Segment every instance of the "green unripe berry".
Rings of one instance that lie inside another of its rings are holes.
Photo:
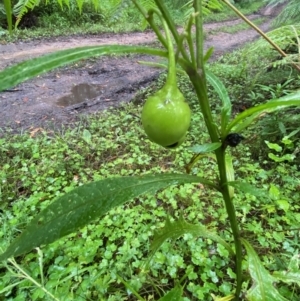
[[[162,17],[162,22],[165,30],[168,47],[168,56],[169,62],[167,79],[163,88],[147,99],[144,105],[142,113],[142,122],[144,129],[150,140],[166,148],[174,148],[180,145],[184,140],[190,124],[191,114],[189,106],[185,100],[184,97],[177,87],[176,74],[176,63],[174,50],[170,33],[167,24]]]
[[[185,100],[184,97],[177,87],[177,86],[166,84],[163,88],[147,99],[144,105],[142,113],[142,123],[145,131],[150,140],[166,148],[174,148],[180,145],[184,140],[190,124],[191,112],[188,104]]]

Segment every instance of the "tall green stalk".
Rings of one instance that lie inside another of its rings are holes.
[[[181,44],[180,40],[180,36],[176,28],[176,26],[168,10],[164,4],[164,1],[158,0],[154,0],[162,15],[162,16],[165,20],[174,38],[177,45],[179,45]],[[181,53],[184,59],[189,60],[188,54],[187,53],[184,47],[180,47]]]
[[[172,19],[162,1],[158,0],[154,0],[157,5],[162,17],[166,22],[174,38],[178,48],[178,51],[183,55],[178,61],[189,77],[194,87],[209,134],[212,142],[220,142],[220,137],[219,130],[213,118],[207,92],[207,82],[205,72],[204,55],[203,51],[204,47],[203,30],[202,0],[194,0],[196,36],[195,62],[193,59],[194,55],[191,52],[191,60],[189,57],[183,45],[181,36],[177,32],[175,25]],[[242,245],[240,239],[240,233],[236,216],[234,205],[230,196],[226,169],[225,153],[226,149],[224,146],[215,151],[219,173],[219,185],[218,189],[222,194],[229,219],[235,246],[235,258],[236,286],[235,301],[239,301],[239,296],[241,292],[242,282]],[[189,40],[191,40],[191,36],[187,38],[190,50],[192,46]],[[147,15],[142,10],[142,8],[137,6],[144,15]],[[152,27],[151,21],[148,17],[148,21],[151,27]],[[190,30],[186,33],[191,35]],[[168,32],[167,28],[164,29]]]
[[[240,239],[240,233],[236,216],[235,208],[229,193],[229,189],[226,171],[225,152],[225,148],[220,148],[215,151],[216,155],[219,173],[219,183],[220,187],[219,190],[221,191],[230,223],[231,228],[234,240],[235,248],[235,270],[237,279],[236,294],[236,301],[237,301],[241,291],[242,281],[242,245]],[[203,81],[203,77],[198,73],[191,70],[187,70],[188,75],[195,89],[197,96],[199,100],[203,116],[206,116],[205,120],[212,142],[219,142],[219,140],[216,128],[213,123],[210,123],[210,119],[211,113],[208,101],[207,96],[203,89],[204,84]]]
[[[196,14],[196,43],[197,65],[197,70],[187,70],[188,75],[195,89],[208,131],[211,138],[212,142],[219,142],[219,135],[218,130],[213,120],[208,98],[207,91],[203,53],[203,35],[202,2],[201,0],[194,0],[194,6]],[[240,232],[236,216],[234,205],[229,193],[229,189],[226,171],[225,152],[225,147],[221,147],[215,151],[219,172],[219,180],[220,190],[222,194],[229,219],[235,246],[235,268],[237,285],[236,286],[235,301],[239,300],[242,284],[242,245],[240,239]]]

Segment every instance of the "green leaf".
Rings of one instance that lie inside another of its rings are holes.
[[[242,122],[235,126],[233,131],[236,133],[240,133],[243,129],[247,128],[254,120],[260,118],[262,116],[264,116],[264,114],[262,114],[259,112],[257,113],[256,113],[247,118],[245,118]],[[229,133],[227,129],[226,134],[227,132]]]
[[[297,129],[293,131],[289,134],[283,138],[283,143],[284,141],[284,140],[292,137],[297,134],[300,130],[300,129]]]
[[[229,185],[243,192],[248,193],[255,196],[266,196],[266,192],[264,190],[258,189],[250,184],[245,182],[235,181],[231,181],[227,183],[229,184]]]
[[[12,291],[14,287],[15,287],[22,284],[24,282],[28,280],[26,279],[22,280],[21,280],[17,282],[15,282],[12,284],[8,285],[6,284],[3,289],[0,290],[0,294],[4,295],[4,293]]]
[[[270,186],[269,192],[269,196],[271,199],[275,201],[279,199],[280,195],[280,191],[276,186],[271,183]]]
[[[275,143],[271,143],[267,141],[264,142],[267,144],[268,148],[277,151],[275,152],[280,152],[282,151],[282,147]]]
[[[227,126],[226,135],[232,131],[235,132],[239,132],[245,128],[250,124],[256,119],[268,113],[274,112],[274,111],[283,109],[290,106],[300,106],[300,89],[299,91],[284,97],[274,100],[268,102],[268,103],[256,106],[246,110],[236,116],[234,120]]]
[[[39,4],[39,1],[37,0],[21,0],[23,1],[18,1],[14,6],[13,10],[15,17],[16,15],[16,20],[15,27],[17,27],[23,16],[27,13],[29,9],[31,10],[35,9],[33,8]]]
[[[282,271],[275,271],[272,276],[278,280],[288,284],[296,283],[299,287],[300,285],[300,277],[299,262],[300,258],[299,254],[295,254],[291,259],[291,260],[287,269],[288,270]]]
[[[253,282],[252,287],[248,290],[247,295],[247,300],[252,301],[289,301],[279,294],[279,293],[273,285],[273,283],[275,280],[264,267],[258,256],[248,241],[244,239],[241,239],[247,251],[248,257],[248,266],[251,277]]]
[[[168,61],[159,63],[158,62],[142,61],[137,61],[139,64],[155,68],[158,68],[167,70],[168,68]],[[180,65],[177,65],[176,68],[176,72],[180,74],[186,75],[186,72],[182,69]]]
[[[199,236],[210,239],[224,246],[229,252],[234,257],[234,252],[228,243],[219,236],[209,230],[204,226],[200,225],[196,225],[190,224],[185,221],[182,216],[179,219],[172,222],[168,219],[167,219],[164,227],[155,233],[153,241],[151,245],[151,252],[147,261],[147,266],[151,260],[155,253],[160,247],[167,239],[176,239],[185,234],[189,233],[195,236]]]
[[[291,162],[295,159],[295,155],[293,154],[286,154],[280,157],[274,154],[270,153],[269,152],[268,157],[274,161],[279,163],[280,162],[288,161]]]
[[[133,177],[129,177],[111,178],[83,185],[64,195],[56,200],[34,218],[20,236],[15,239],[5,252],[0,257],[0,261],[6,260],[7,258],[20,255],[30,251],[34,248],[44,244],[48,244],[62,237],[75,231],[79,228],[85,226],[95,219],[103,215],[113,208],[120,205],[144,193],[152,193],[160,189],[165,188],[171,185],[177,185],[187,183],[197,183],[201,182],[204,184],[209,182],[201,178],[184,174],[159,174],[155,175],[149,175]]]
[[[280,199],[282,200],[277,200],[276,202],[280,209],[281,209],[287,213],[289,209],[290,205],[288,201],[286,200]]]
[[[79,60],[91,57],[112,54],[141,53],[160,56],[164,57],[167,56],[167,52],[152,48],[147,47],[135,46],[109,45],[103,46],[94,46],[82,47],[64,50],[29,60],[23,62],[8,68],[7,68],[0,72],[0,83],[1,81],[0,91],[7,89],[33,77],[64,65],[79,61]]]
[[[11,4],[11,0],[4,0],[4,6],[6,14],[8,27],[10,35],[12,32],[12,15]]]
[[[181,301],[184,299],[182,298],[183,292],[183,288],[179,285],[178,285],[171,290],[164,296],[157,301]]]
[[[135,295],[138,300],[143,301],[147,301],[143,298],[142,298],[130,284],[130,283],[126,281],[121,277],[118,275],[116,275],[119,281],[123,283],[127,290],[128,291],[129,291],[134,295]]]
[[[189,174],[191,171],[193,167],[197,162],[203,158],[207,158],[208,157],[214,159],[212,160],[216,160],[216,158],[215,154],[211,153],[207,153],[203,154],[199,153],[201,154],[194,154],[192,158],[189,163],[185,166],[186,172]],[[216,184],[215,186],[211,185],[211,187],[217,190],[219,190],[219,188]]]
[[[219,96],[222,102],[221,117],[221,129],[222,135],[226,130],[226,128],[229,122],[230,116],[231,118],[232,106],[231,101],[226,88],[217,76],[215,76],[212,72],[208,71],[206,71],[206,75],[209,82],[213,87]]]
[[[213,53],[214,49],[213,47],[210,47],[207,51],[203,58],[204,62],[206,63],[209,59]]]
[[[88,144],[91,144],[91,133],[86,129],[84,129],[82,137],[84,141]]]
[[[233,165],[232,160],[232,156],[228,154],[226,154],[225,158],[226,174],[227,180],[229,183],[234,181],[235,177]],[[234,196],[234,187],[230,185],[229,186],[229,194],[231,198]]]
[[[234,299],[235,297],[234,295],[230,295],[223,297],[215,297],[212,293],[213,300],[216,301],[230,301]]]
[[[203,153],[208,153],[213,151],[221,147],[222,143],[220,142],[216,142],[218,143],[212,143],[200,145],[196,145],[188,149],[191,151],[198,154]]]

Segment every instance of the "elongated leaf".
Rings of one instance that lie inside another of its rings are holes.
[[[148,259],[147,264],[149,264],[151,260],[155,253],[160,247],[167,239],[176,239],[185,234],[189,233],[195,236],[199,236],[210,239],[224,246],[229,252],[234,257],[234,252],[228,243],[219,236],[209,230],[205,226],[199,225],[188,224],[181,216],[179,219],[173,222],[167,219],[164,227],[155,233],[154,239],[151,245],[151,252]]]
[[[157,49],[145,47],[135,46],[107,45],[103,46],[94,46],[82,47],[64,50],[29,60],[23,62],[8,68],[7,68],[0,72],[0,91],[10,88],[24,81],[51,70],[67,64],[91,57],[111,54],[142,53],[152,55],[163,56],[161,57],[168,56],[166,52]]]
[[[236,297],[233,295],[229,295],[225,297],[215,297],[212,293],[213,300],[216,301],[230,301],[234,299]]]
[[[90,132],[86,129],[85,130],[84,128],[82,137],[85,142],[89,144],[92,144],[91,139],[92,137]]]
[[[123,283],[127,290],[128,291],[129,291],[138,299],[136,300],[145,301],[145,299],[141,297],[135,289],[131,286],[129,282],[125,281],[123,278],[118,275],[115,276],[117,277],[119,281]]]
[[[241,122],[235,126],[233,131],[236,133],[240,133],[243,129],[247,128],[253,121],[261,117],[262,116],[264,116],[264,113],[259,112],[254,114],[249,117],[246,118]]]
[[[23,280],[21,280],[17,282],[13,282],[15,283],[9,285],[5,285],[3,289],[0,290],[0,295],[1,293],[3,297],[5,293],[13,290],[13,288],[17,286],[22,284],[24,282],[28,280],[25,279]]]
[[[12,31],[12,13],[11,4],[11,0],[4,0],[4,6],[6,14],[8,26],[9,32],[11,35]]]
[[[253,282],[252,286],[247,293],[247,300],[252,301],[288,301],[287,299],[280,295],[276,289],[273,284],[275,280],[264,267],[258,256],[248,241],[244,239],[241,239],[247,251],[248,257],[248,261],[249,271]]]
[[[220,79],[211,72],[210,71],[206,71],[206,75],[209,82],[213,87],[219,96],[222,102],[221,117],[221,129],[222,135],[226,130],[226,128],[229,122],[230,116],[231,118],[232,106],[231,101],[226,88],[223,84]]]
[[[151,67],[163,69],[167,70],[168,68],[168,64],[167,60],[166,62],[156,63],[158,62],[142,61],[138,61],[139,64],[144,65]],[[176,65],[176,72],[182,74],[186,74],[184,70],[178,65]]]
[[[258,189],[250,184],[245,182],[236,181],[235,181],[228,182],[229,185],[237,189],[246,193],[248,193],[255,196],[267,196],[267,194],[264,190]]]
[[[185,166],[186,172],[189,174],[191,171],[194,165],[199,161],[204,158],[206,158],[208,157],[213,159],[216,160],[216,158],[215,154],[211,153],[207,153],[203,154],[202,153],[198,154],[194,154],[192,158],[189,163]],[[217,190],[219,190],[219,188],[216,184],[214,188]]]
[[[198,154],[202,153],[206,153],[211,152],[221,147],[222,143],[218,142],[219,143],[212,143],[200,145],[196,145],[190,148],[191,151]]]
[[[256,106],[246,110],[236,116],[234,120],[229,124],[227,128],[226,133],[227,134],[234,128],[233,132],[238,132],[247,127],[253,120],[257,118],[263,114],[273,112],[277,110],[281,110],[287,107],[292,106],[300,106],[300,90],[295,93],[275,100],[269,101],[268,103]]]
[[[265,141],[266,145],[267,143],[268,148],[276,151],[277,152],[282,152],[282,147],[279,145],[275,143],[270,143],[269,141]]]
[[[275,280],[279,280],[288,284],[296,283],[299,287],[300,285],[300,275],[299,264],[300,258],[299,254],[296,254],[292,257],[287,270],[283,271],[276,271],[273,273],[273,277],[277,279]]]
[[[203,58],[204,62],[206,63],[209,59],[213,53],[214,49],[213,47],[210,47],[205,54]]]
[[[234,181],[235,177],[234,170],[233,166],[232,157],[230,154],[226,154],[225,160],[226,170],[227,181],[230,182]],[[231,185],[229,185],[229,194],[231,198],[234,196],[234,187]]]
[[[282,162],[287,161],[292,162],[295,158],[296,156],[293,154],[286,154],[282,156],[280,156],[280,157],[272,153],[270,153],[269,152],[268,157],[271,159],[276,162]]]
[[[87,184],[77,188],[59,198],[51,204],[33,219],[32,221],[18,238],[8,247],[7,251],[0,256],[0,261],[4,260],[10,257],[20,255],[30,251],[34,248],[44,244],[48,244],[62,237],[75,231],[79,228],[85,226],[96,218],[102,216],[111,209],[124,203],[138,196],[143,193],[152,193],[159,189],[172,185],[201,182],[204,184],[209,182],[199,177],[182,174],[160,174],[158,175],[147,175],[138,177],[124,177],[107,179]]]
[[[179,285],[178,285],[175,287],[164,296],[157,301],[181,301],[183,300],[182,296],[183,292],[183,288]]]

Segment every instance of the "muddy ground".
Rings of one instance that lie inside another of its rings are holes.
[[[109,107],[116,107],[122,103],[131,101],[138,90],[148,85],[158,77],[160,70],[138,64],[139,60],[153,61],[158,59],[147,56],[130,56],[120,57],[104,57],[82,61],[77,64],[54,71],[38,77],[0,93],[0,129],[11,128],[16,131],[23,129],[73,124],[78,118],[80,114],[94,113]],[[155,35],[149,31],[140,33],[120,34],[105,34],[89,36],[80,36],[62,37],[45,40],[38,40],[4,45],[0,45],[0,71],[6,67],[29,58],[35,57],[58,50],[74,47],[93,45],[116,44],[147,44],[155,42]],[[215,50],[212,59],[238,48],[244,44],[258,38],[258,34],[252,28],[232,34],[219,32],[215,34],[208,34],[205,43],[206,49],[213,46]],[[251,19],[266,17],[266,21],[259,26],[263,31],[271,30],[271,21],[281,9],[264,8],[257,13],[250,16]],[[208,32],[226,26],[234,26],[243,21],[237,20],[233,20],[225,22],[206,24],[204,31]]]

